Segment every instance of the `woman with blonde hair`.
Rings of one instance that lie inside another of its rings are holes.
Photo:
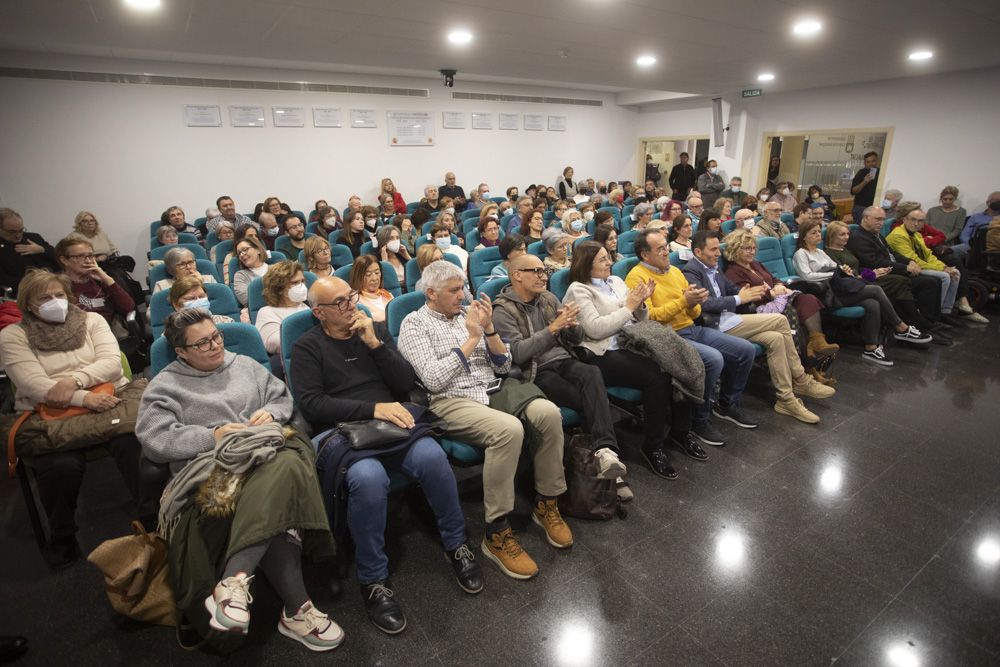
[[[372,319],[376,322],[384,322],[387,305],[393,299],[393,295],[385,289],[382,276],[382,268],[380,262],[368,254],[360,257],[354,262],[349,281],[351,286],[359,295],[359,304],[366,306],[371,313]]]
[[[246,236],[234,246],[234,253],[238,260],[240,268],[233,276],[232,287],[237,300],[242,307],[246,307],[248,302],[248,287],[254,277],[264,277],[268,272],[270,267],[267,263],[268,253],[262,242],[255,236]]]
[[[303,251],[303,257],[307,269],[318,277],[327,277],[333,275],[334,270],[331,263],[332,254],[330,244],[326,239],[319,235],[306,238]]]
[[[199,275],[180,277],[171,286],[168,295],[168,300],[173,310],[178,311],[188,308],[203,308],[210,311],[210,302],[205,288],[205,284]],[[227,316],[212,313],[212,319],[216,324],[233,322],[234,320]]]
[[[76,216],[74,222],[74,230],[70,236],[80,237],[90,243],[98,262],[104,261],[111,256],[116,255],[120,252],[117,247],[100,227],[95,215],[88,211],[80,211]]]
[[[393,181],[387,177],[381,180],[380,189],[381,193],[384,194],[391,195],[394,205],[394,209],[397,214],[405,214],[407,211],[407,207],[403,197],[395,188]]]

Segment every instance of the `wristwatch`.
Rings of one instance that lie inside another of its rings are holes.
[[[85,388],[82,381],[78,377],[74,377],[74,381],[78,390],[82,390]]]

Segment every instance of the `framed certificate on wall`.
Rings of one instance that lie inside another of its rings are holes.
[[[231,105],[229,108],[231,127],[265,127],[265,114],[263,106],[253,106]]]

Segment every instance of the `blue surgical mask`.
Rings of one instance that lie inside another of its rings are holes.
[[[210,308],[210,300],[206,297],[194,299],[183,304],[183,308],[187,309],[192,308],[199,308],[207,310],[211,309]]]
[[[583,230],[585,225],[583,221],[578,219],[571,222],[570,224],[572,231],[579,232]]]
[[[434,242],[437,247],[443,251],[449,250],[451,246],[451,241],[450,237],[434,238]]]

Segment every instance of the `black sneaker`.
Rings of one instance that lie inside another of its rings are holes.
[[[643,446],[640,451],[653,473],[665,479],[672,480],[677,480],[677,473],[670,463],[667,455],[661,447],[654,450],[650,450]]]
[[[481,569],[472,552],[465,543],[453,551],[446,551],[445,556],[453,568],[459,586],[467,593],[476,594],[483,590],[483,582]]]
[[[726,445],[723,437],[712,425],[709,421],[704,421],[706,422],[694,424],[691,430],[691,434],[698,438],[702,443],[713,446],[720,447]]]
[[[671,442],[686,455],[694,460],[703,462],[708,460],[708,455],[699,445],[693,436],[689,433],[683,440],[677,440],[671,439]]]
[[[388,634],[397,634],[403,631],[407,625],[402,609],[394,599],[394,593],[391,588],[391,582],[387,579],[383,581],[370,584],[362,584],[360,588],[364,602],[367,615],[377,628]]]
[[[894,362],[888,358],[884,352],[883,346],[880,345],[871,350],[864,350],[862,354],[862,360],[869,361],[884,366],[889,367],[893,366]]]
[[[894,332],[893,336],[896,340],[916,344],[926,344],[931,342],[932,338],[931,336],[922,332],[911,324],[905,332]]]
[[[746,429],[756,429],[759,425],[751,419],[736,405],[726,406],[717,403],[712,410],[713,415],[721,419],[727,420],[740,427]]]

